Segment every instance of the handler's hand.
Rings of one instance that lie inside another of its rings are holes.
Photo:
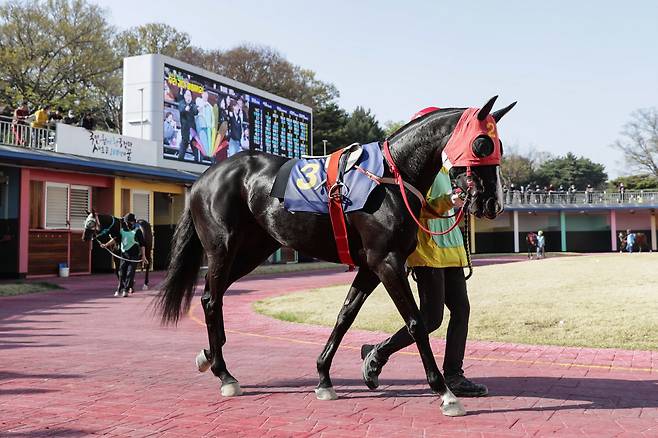
[[[141,261],[144,265],[148,265],[149,264],[148,261],[144,255],[141,259]]]
[[[460,194],[453,194],[450,199],[454,207],[462,207],[464,204],[464,200],[458,195]]]

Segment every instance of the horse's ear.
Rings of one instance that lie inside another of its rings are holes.
[[[88,215],[92,213],[87,209],[86,208],[86,214]]]
[[[492,115],[495,121],[497,122],[508,112],[517,104],[517,101],[516,101],[502,109],[495,111]]]
[[[493,97],[480,109],[480,110],[477,115],[478,120],[483,121],[490,112],[498,96],[497,95]]]

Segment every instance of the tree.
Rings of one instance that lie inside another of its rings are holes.
[[[50,0],[45,2],[33,0],[22,1],[14,0],[0,6],[0,84],[0,99],[15,105],[17,101],[25,99],[34,106],[44,104],[69,108],[78,108],[78,112],[95,111],[104,106],[101,90],[107,86],[107,77],[117,72],[121,65],[110,44],[115,32],[106,20],[104,9],[81,0]]]
[[[573,183],[577,188],[583,190],[589,183],[594,187],[601,187],[607,179],[605,168],[602,164],[595,163],[589,159],[584,157],[577,157],[569,151],[566,156],[553,158],[546,161],[539,166],[536,173],[537,181],[542,185],[552,185],[555,187],[562,185],[566,188]]]
[[[647,172],[658,178],[658,108],[638,109],[631,114],[631,120],[625,124],[621,133],[622,139],[616,141],[612,146],[623,152],[626,160],[629,165],[637,170]]]
[[[115,48],[120,56],[125,57],[156,53],[174,57],[179,57],[185,53],[190,47],[190,38],[187,33],[178,31],[172,26],[162,23],[149,23],[144,25],[133,27],[118,34],[114,42]]]
[[[322,147],[322,140],[327,140],[328,150],[334,150],[347,145],[349,141],[346,137],[345,132],[345,126],[349,117],[345,110],[341,109],[334,101],[318,108],[314,113],[313,122],[313,134],[315,154],[318,154]]]
[[[349,143],[356,142],[364,144],[384,139],[384,133],[374,116],[369,109],[358,106],[349,117],[345,126],[345,135]]]
[[[630,190],[658,190],[658,178],[650,174],[636,174],[638,175],[622,176],[610,181],[610,189],[614,189],[618,188],[620,183],[624,184],[625,189]]]
[[[394,121],[390,120],[384,123],[383,129],[385,137],[389,137],[390,136],[395,132],[406,124],[406,122],[402,120],[398,121]]]
[[[514,152],[503,155],[501,165],[501,172],[506,185],[514,184],[516,186],[526,186],[534,182],[536,178],[533,160],[529,157]]]
[[[192,64],[255,87],[306,105],[315,109],[334,101],[339,95],[335,85],[318,80],[313,71],[296,66],[287,60],[277,51],[269,47],[253,45],[242,45],[226,51],[214,50],[207,50],[191,47],[183,51],[181,59]]]

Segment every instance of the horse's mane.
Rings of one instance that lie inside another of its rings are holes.
[[[393,143],[410,133],[417,130],[420,126],[426,122],[436,118],[448,116],[460,111],[463,111],[467,108],[444,108],[426,114],[410,121],[398,129],[386,138],[389,143]]]

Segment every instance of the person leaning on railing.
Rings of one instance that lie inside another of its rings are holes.
[[[50,105],[43,105],[29,118],[32,119],[31,126],[33,128],[46,129],[49,119]]]

